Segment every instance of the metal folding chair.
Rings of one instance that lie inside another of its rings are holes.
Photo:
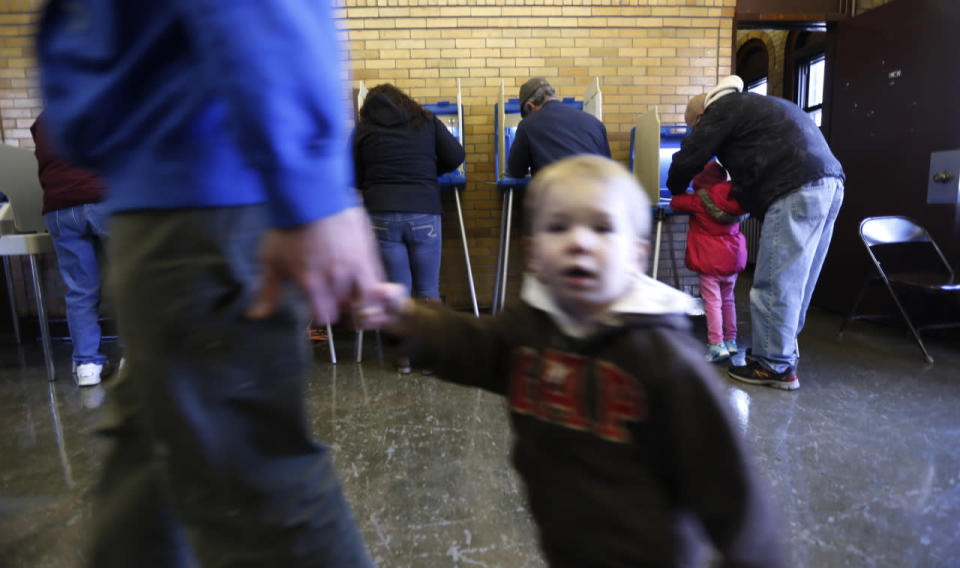
[[[925,229],[912,219],[901,216],[866,217],[860,224],[860,235],[877,273],[868,276],[858,295],[852,308],[839,329],[841,337],[845,328],[853,319],[868,319],[889,318],[892,314],[856,314],[868,288],[877,280],[882,281],[920,348],[927,363],[933,363],[934,359],[928,352],[919,332],[926,329],[960,327],[960,321],[943,321],[916,325],[905,307],[905,296],[912,293],[931,294],[940,296],[956,294],[960,296],[960,285],[952,268],[936,243]]]

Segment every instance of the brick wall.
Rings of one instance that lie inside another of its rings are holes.
[[[4,4],[0,4],[0,137],[4,143],[16,146],[33,147],[33,142],[28,128],[40,111],[42,104],[37,82],[37,75],[33,44],[33,38],[39,13],[31,6],[32,2],[11,0]]]
[[[480,306],[490,306],[499,230],[500,202],[494,183],[493,104],[498,100],[500,79],[504,80],[508,96],[515,97],[520,84],[532,76],[547,76],[562,96],[581,97],[587,84],[599,76],[604,102],[603,112],[615,160],[628,163],[629,133],[636,115],[656,106],[664,124],[681,123],[684,105],[690,96],[702,92],[730,71],[734,0],[341,0],[336,12],[350,60],[351,77],[372,86],[389,80],[422,102],[455,99],[456,78],[462,79],[468,183],[462,202]],[[36,86],[36,67],[31,44],[41,0],[0,0],[0,40],[5,51],[0,57],[0,112],[5,144],[33,146],[27,129],[42,105]],[[464,258],[451,197],[447,196],[441,291],[455,307],[470,306]],[[520,274],[521,252],[518,239],[511,253],[511,275]],[[511,296],[518,290],[515,278],[510,284]],[[684,233],[685,224],[674,230]]]
[[[538,0],[438,0],[392,0],[389,7],[371,0],[345,0],[338,11],[348,43],[353,77],[369,86],[391,81],[421,102],[456,99],[456,78],[462,79],[468,184],[464,197],[464,211],[480,305],[490,305],[499,229],[500,201],[494,183],[494,104],[498,101],[500,80],[504,81],[508,97],[516,97],[519,86],[531,76],[546,76],[562,96],[581,97],[588,83],[598,76],[603,94],[603,115],[615,160],[628,163],[629,132],[637,115],[657,106],[663,124],[682,123],[682,112],[689,97],[704,91],[730,70],[734,0]],[[462,251],[454,213],[446,214],[441,291],[453,305],[469,306]],[[521,271],[520,243],[511,252],[511,273],[515,278]],[[511,279],[511,296],[517,292],[517,280]]]

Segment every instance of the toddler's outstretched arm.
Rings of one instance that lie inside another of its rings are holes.
[[[412,301],[405,287],[397,284],[383,283],[370,289],[362,301],[353,305],[353,316],[358,329],[379,328],[401,340],[401,352],[408,353],[412,361],[434,370],[440,379],[464,385],[479,387],[501,395],[506,393],[508,359],[514,345],[504,337],[506,329],[515,329],[516,325],[499,318],[485,317],[478,318],[436,305],[426,306]]]
[[[391,333],[400,333],[402,316],[416,308],[407,290],[403,285],[386,282],[382,282],[370,289],[361,301],[354,303],[352,311],[353,318],[357,329],[363,329],[380,328]]]

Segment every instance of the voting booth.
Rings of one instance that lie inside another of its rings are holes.
[[[523,189],[531,179],[529,175],[522,178],[513,178],[506,173],[510,150],[516,135],[517,129],[522,118],[519,99],[506,97],[504,83],[501,78],[499,102],[494,104],[496,148],[494,164],[497,187],[502,197],[499,244],[492,303],[492,314],[502,310],[505,304],[514,199],[515,190]],[[561,99],[562,103],[591,114],[602,121],[602,95],[599,84],[599,78],[595,78],[585,91],[583,99],[579,101],[571,97]]]
[[[630,167],[647,194],[653,208],[655,223],[655,233],[651,277],[657,278],[659,266],[664,221],[670,216],[676,214],[669,206],[671,195],[666,185],[669,170],[673,155],[679,150],[682,140],[690,132],[687,126],[661,126],[657,110],[655,106],[651,111],[638,116],[630,136]],[[674,275],[678,271],[674,265]],[[675,266],[676,261],[671,257]]]
[[[440,175],[437,180],[442,191],[453,191],[464,254],[468,283],[474,315],[479,317],[479,312],[465,227],[460,194],[466,187],[465,161],[456,170]],[[464,146],[462,92],[460,79],[457,79],[457,96],[455,104],[445,100],[432,103],[419,103],[435,115],[457,139]],[[368,93],[368,89],[362,81],[358,81],[356,107],[358,113]],[[359,330],[355,347],[355,360],[359,363],[362,359],[363,331]],[[331,359],[333,363],[337,362],[333,341],[332,329],[329,324],[327,326]],[[379,331],[377,337],[379,345]]]
[[[466,159],[456,170],[440,175],[438,181],[442,191],[452,191],[455,202],[464,254],[468,283],[474,315],[479,316],[479,312],[465,227],[460,194],[466,187],[467,180],[465,170]],[[455,103],[444,100],[433,103],[420,103],[423,107],[432,112],[447,128],[454,137],[464,146],[462,91],[460,79],[457,79],[457,94]],[[361,108],[368,90],[361,81],[358,86],[357,109]]]

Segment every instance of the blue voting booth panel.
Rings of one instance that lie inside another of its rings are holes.
[[[514,178],[504,174],[502,177],[499,170],[500,156],[500,152],[503,151],[505,156],[504,163],[509,156],[509,151],[515,138],[517,130],[517,126],[509,126],[505,128],[504,135],[504,147],[500,149],[499,138],[499,120],[495,120],[495,138],[498,143],[496,144],[494,164],[497,183],[500,189],[524,187],[529,182],[529,177],[521,178]],[[504,114],[520,114],[520,109],[519,100],[515,98],[507,100],[504,106]],[[499,103],[495,103],[495,117],[499,117],[500,114]]]
[[[465,187],[467,181],[465,173],[465,162],[464,165],[456,170],[440,175],[438,181],[442,190],[450,189],[458,187]],[[438,101],[437,103],[421,105],[426,109],[439,117],[450,115],[458,116],[458,109],[456,104],[448,101]],[[460,125],[451,125],[447,124],[447,128],[454,137],[460,139]]]
[[[660,172],[660,186],[661,196],[669,198],[670,194],[666,187],[667,178],[673,155],[680,149],[681,143],[689,132],[689,128],[685,126],[661,126],[659,170]]]

